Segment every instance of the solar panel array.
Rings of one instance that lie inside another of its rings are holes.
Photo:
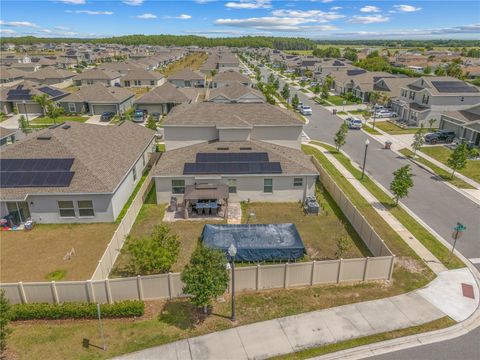
[[[479,92],[478,88],[471,86],[470,86],[462,81],[431,81],[432,85],[441,93],[475,93]]]
[[[345,66],[345,64],[337,60],[335,60],[332,65],[335,66]]]
[[[70,171],[74,159],[70,158],[62,158],[58,159],[0,159],[0,188],[25,187],[68,187],[73,179],[74,172]]]
[[[281,163],[277,162],[269,162],[268,152],[249,152],[247,153],[196,153],[196,163],[185,163],[183,174],[187,175],[218,174],[271,174],[282,173]]]
[[[352,70],[347,70],[347,75],[352,76],[361,74],[366,73],[366,70],[360,69],[350,69]]]
[[[55,89],[54,89],[50,87],[41,87],[43,88],[39,88],[38,90],[51,96],[52,97],[56,97],[61,95],[64,94],[62,91]]]
[[[31,98],[30,90],[28,89],[23,89],[19,87],[19,88],[9,90],[7,93],[7,101],[15,101],[30,100]]]

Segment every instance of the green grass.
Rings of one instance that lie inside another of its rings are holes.
[[[117,224],[119,224],[122,220],[129,208],[134,199],[148,175],[150,169],[149,169],[144,172],[142,176],[128,200],[125,204],[115,222]]]
[[[447,161],[449,157],[453,151],[445,146],[430,146],[426,147],[422,147],[420,151],[427,155],[439,161],[448,166]],[[459,171],[462,175],[466,176],[475,181],[480,183],[480,160],[467,160],[467,164],[465,168]]]
[[[347,112],[342,111],[340,111],[336,113],[338,114],[336,115],[347,115]]]
[[[456,176],[452,177],[451,173],[437,166],[431,162],[422,157],[418,155],[414,158],[414,154],[411,150],[404,148],[399,151],[408,158],[414,160],[427,166],[428,167],[443,180],[448,182],[457,187],[467,189],[475,189],[474,187],[462,180],[457,177]]]
[[[310,92],[306,89],[302,88],[299,90],[302,91],[304,93],[308,93]]]
[[[59,269],[47,274],[46,279],[46,280],[53,281],[57,281],[61,280],[66,276],[67,272],[67,270],[63,269]]]
[[[403,329],[377,334],[332,344],[325,345],[320,347],[306,349],[292,354],[288,354],[271,358],[271,360],[301,360],[310,358],[357,347],[407,336],[442,329],[452,326],[457,323],[449,317],[447,316],[428,323]]]
[[[82,116],[61,116],[55,119],[55,120],[49,117],[38,117],[30,121],[31,124],[38,125],[50,125],[55,123],[57,124],[68,121],[77,122],[82,122],[82,123],[88,120],[88,117]]]
[[[166,151],[165,144],[163,143],[158,143],[156,146],[156,151],[159,152],[164,152]]]
[[[327,100],[336,106],[343,106],[343,102],[345,101],[345,105],[350,105],[355,104],[354,102],[347,100],[344,98],[340,96],[334,95],[329,95],[328,99]]]
[[[419,129],[420,128],[403,128],[389,121],[376,121],[375,126],[387,133],[393,135],[397,135],[412,134],[416,133]]]
[[[346,156],[339,152],[332,146],[323,143],[313,142],[327,149],[350,173],[366,187],[369,192],[377,198],[382,205],[386,207],[395,218],[399,221],[431,252],[449,269],[454,269],[466,267],[456,256],[451,256],[450,251],[440,242],[426,229],[421,225],[401,207],[394,204],[394,200],[366,175],[361,181],[361,170],[354,166]],[[389,244],[385,238],[383,239]],[[401,240],[403,244],[407,244]],[[390,249],[395,253],[394,249]]]
[[[355,109],[357,110],[353,110],[347,111],[351,114],[354,115],[363,115],[365,111],[366,110],[359,109]]]
[[[333,104],[331,104],[327,101],[319,97],[315,97],[314,100],[316,102],[321,105],[326,106],[330,106]]]
[[[373,135],[382,135],[379,131],[375,130],[369,126],[367,125],[368,126],[363,126],[362,129],[366,132]]]

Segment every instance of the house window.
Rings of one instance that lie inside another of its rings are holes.
[[[155,81],[153,80],[151,80],[150,83],[150,85],[154,86],[155,85]]]
[[[94,83],[94,81],[90,79],[87,79],[87,85],[93,85]]]
[[[73,201],[58,201],[58,203],[59,213],[60,217],[75,217],[75,213]]]
[[[130,87],[131,85],[129,80],[125,80],[125,85],[126,87]]]
[[[68,103],[68,108],[70,113],[71,112],[75,113],[76,111],[76,107],[75,103]]]
[[[410,94],[409,98],[413,100],[415,99],[415,92],[411,91],[410,90]]]
[[[185,180],[172,180],[172,193],[175,194],[183,194],[185,191]]]
[[[81,201],[78,201],[77,203],[80,217],[95,217],[93,205],[93,201],[89,200],[85,200]]]
[[[302,187],[303,185],[303,178],[294,178],[293,185],[295,187]]]
[[[235,179],[228,179],[229,193],[233,193],[233,194],[237,193],[237,180]]]
[[[133,178],[134,182],[137,180],[137,175],[136,168],[135,165],[132,169]]]
[[[134,80],[134,85],[136,86],[140,86],[141,85],[141,81],[139,80]]]
[[[273,193],[273,179],[269,178],[265,179],[264,180],[264,193]]]
[[[464,101],[464,97],[461,97],[461,100],[459,101],[463,102]]]
[[[145,167],[146,162],[145,157],[145,153],[143,153],[142,158],[143,167]]]

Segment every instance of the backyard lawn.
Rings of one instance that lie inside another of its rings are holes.
[[[420,152],[422,152],[446,165],[447,165],[447,160],[452,152],[452,150],[444,146],[430,146],[426,147],[422,147]],[[475,181],[480,183],[480,160],[467,160],[467,165],[465,169],[458,171],[462,174],[474,180]]]
[[[164,68],[157,70],[160,72],[166,77],[167,77],[178,71],[182,70],[186,68],[193,70],[198,70],[201,66],[208,58],[208,54],[201,52],[193,53],[186,56],[182,59],[178,60]]]
[[[345,105],[351,105],[356,103],[351,101],[350,101],[340,96],[334,95],[329,95],[327,100],[336,106],[343,106],[343,102],[345,101]]]
[[[375,127],[377,127],[387,133],[393,135],[397,135],[412,134],[416,133],[419,129],[420,128],[403,128],[389,121],[380,121],[376,120]],[[369,122],[372,123],[372,121]]]
[[[61,116],[55,119],[55,120],[49,117],[38,117],[30,121],[31,124],[38,125],[48,125],[56,123],[58,124],[64,122],[68,121],[77,122],[82,122],[82,123],[88,120],[88,116]]]
[[[85,280],[90,278],[93,273],[111,238],[116,227],[114,223],[99,223],[97,224],[40,224],[30,231],[3,231],[1,235],[0,248],[1,252],[0,263],[0,278],[1,282],[36,281],[47,281],[47,275],[53,272],[66,273],[62,280]],[[74,247],[76,255],[70,260],[63,260],[64,256]],[[60,280],[57,276],[56,280]]]

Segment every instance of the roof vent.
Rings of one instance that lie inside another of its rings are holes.
[[[66,124],[62,126],[63,129],[68,130],[71,126],[67,124]]]
[[[224,151],[229,150],[229,147],[217,147],[217,150],[222,151],[223,150]]]
[[[37,140],[51,140],[51,135],[49,134],[42,134],[44,135],[39,135],[37,138]]]

